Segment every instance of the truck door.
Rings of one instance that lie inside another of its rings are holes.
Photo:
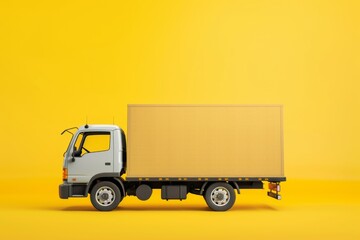
[[[95,175],[101,173],[113,173],[113,136],[113,132],[82,132],[84,133],[79,133],[73,147],[73,157],[69,160],[68,165],[68,182],[73,183],[87,183]]]

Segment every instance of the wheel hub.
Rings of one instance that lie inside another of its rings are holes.
[[[218,201],[219,200],[220,201],[224,199],[224,197],[223,193],[218,193],[216,197]]]
[[[96,200],[100,205],[104,206],[108,206],[112,204],[115,200],[115,193],[113,189],[109,187],[105,186],[104,186],[100,188],[96,191]]]
[[[103,200],[107,200],[109,198],[109,194],[107,193],[102,193],[100,196],[101,199]]]
[[[230,197],[230,193],[227,188],[221,187],[216,187],[211,193],[211,200],[215,205],[219,206],[223,206],[229,203]]]

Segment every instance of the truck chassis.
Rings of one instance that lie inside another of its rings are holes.
[[[151,197],[153,189],[161,189],[161,198],[164,200],[185,200],[188,193],[198,195],[202,195],[210,209],[217,211],[225,211],[231,208],[235,202],[236,198],[235,191],[240,195],[240,189],[263,189],[264,185],[263,181],[269,182],[269,187],[268,196],[280,200],[280,182],[285,181],[285,177],[277,178],[270,177],[258,178],[239,177],[223,178],[208,178],[204,177],[194,178],[193,177],[187,178],[146,178],[126,178],[126,180],[120,177],[99,176],[88,183],[90,184],[71,184],[63,183],[59,189],[59,194],[62,199],[66,199],[70,197],[86,197],[90,194],[91,201],[94,207],[101,211],[109,211],[115,209],[125,196],[135,196],[140,200],[145,201]]]

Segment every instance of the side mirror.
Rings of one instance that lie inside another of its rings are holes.
[[[74,151],[72,156],[75,157],[81,157],[82,151],[81,149]]]
[[[71,161],[74,162],[75,162],[75,157],[77,157],[82,153],[80,152],[79,154],[79,150],[78,152],[76,146],[74,146],[73,149]]]
[[[77,150],[76,146],[73,146],[73,150],[71,156],[74,157],[75,157],[76,150]]]

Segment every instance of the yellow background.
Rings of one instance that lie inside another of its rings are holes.
[[[211,239],[263,238],[272,235],[280,239],[317,239],[321,237],[351,239],[360,237],[358,218],[360,212],[359,199],[360,165],[359,161],[360,117],[359,79],[360,75],[360,1],[272,1],[268,0],[220,1],[14,1],[1,0],[0,5],[0,103],[1,114],[0,238],[23,239],[64,239],[71,238],[98,239],[104,237],[162,239],[206,238]],[[202,197],[189,195],[189,200],[181,202],[160,202],[158,193],[147,203],[132,198],[126,198],[117,211],[106,213],[95,212],[87,199],[73,199],[65,201],[58,199],[57,188],[61,180],[62,156],[71,137],[58,134],[65,128],[84,124],[87,117],[89,123],[110,123],[114,122],[126,130],[126,108],[129,103],[284,104],[285,173],[289,180],[283,185],[284,200],[276,201],[267,197],[265,190],[243,191],[232,211],[221,213],[208,212]]]

